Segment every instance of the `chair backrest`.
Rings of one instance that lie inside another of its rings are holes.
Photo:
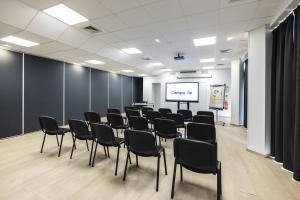
[[[166,118],[166,114],[171,113],[172,113],[172,110],[168,108],[160,108],[157,110],[161,113],[162,117]]]
[[[46,116],[40,116],[39,119],[40,126],[43,132],[46,133],[51,133],[49,134],[57,133],[58,129],[58,127],[56,119],[52,117]]]
[[[193,122],[202,123],[210,124],[212,125],[216,124],[214,122],[214,118],[210,116],[206,115],[195,115],[193,118]]]
[[[130,123],[130,127],[135,130],[143,130],[145,131],[149,129],[148,124],[148,123],[147,119],[143,117],[131,116],[129,119]]]
[[[121,114],[120,110],[116,108],[108,108],[107,111],[107,113],[110,113]]]
[[[82,120],[71,119],[70,121],[69,119],[69,124],[70,130],[74,135],[75,133],[75,137],[78,136],[84,136],[89,135],[89,132],[87,124]]]
[[[162,116],[160,112],[156,111],[151,111],[151,110],[147,112],[146,116],[148,120],[152,121],[157,118],[161,118]]]
[[[84,112],[85,119],[89,124],[96,123],[101,123],[101,118],[99,114],[95,112]]]
[[[143,107],[141,108],[142,112],[143,115],[147,115],[148,110],[149,111],[153,111],[153,108],[149,107]]]
[[[182,114],[176,113],[168,113],[167,115],[166,113],[166,118],[172,120],[174,120],[176,124],[176,125],[180,125],[184,124],[184,118]]]
[[[177,131],[176,124],[174,120],[165,119],[161,119],[158,118],[154,119],[154,129],[156,133],[166,135],[173,136],[177,135]]]
[[[129,150],[139,155],[149,155],[154,154],[156,148],[155,141],[155,137],[150,133],[145,131],[135,130],[130,130],[128,129],[124,131],[125,137],[125,142]]]
[[[213,117],[214,117],[214,113],[211,111],[197,111],[197,115],[207,115]]]
[[[216,146],[206,142],[187,139],[180,138],[176,138],[175,140],[174,138],[174,156],[176,160],[177,163],[182,165],[186,168],[190,170],[195,172],[206,173],[216,173],[217,171],[217,148]]]
[[[119,126],[124,125],[123,118],[121,115],[122,114],[108,113],[107,116],[107,120],[109,124],[109,125],[114,126]]]
[[[94,123],[90,125],[97,141],[98,142],[101,144],[113,144],[115,140],[115,138],[113,130],[110,126],[103,124]]]
[[[139,110],[135,110],[129,109],[128,111],[127,109],[128,117],[128,118],[132,116],[141,116],[141,114]]]
[[[179,109],[178,111],[177,109],[177,113],[182,114],[185,120],[186,119],[192,119],[192,111],[190,110]]]
[[[134,110],[136,108],[133,106],[125,106],[124,109],[125,113],[127,110]]]
[[[190,139],[192,139],[200,141],[204,141],[208,142],[215,143],[216,139],[216,135],[215,126],[214,126],[210,124],[196,123],[192,122],[187,125],[187,137]]]

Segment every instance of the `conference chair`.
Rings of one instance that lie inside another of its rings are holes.
[[[171,195],[172,200],[174,196],[175,181],[176,177],[176,171],[177,165],[181,165],[180,166],[181,181],[183,181],[183,174],[182,167],[193,172],[217,175],[217,200],[221,200],[220,199],[222,193],[221,172],[221,162],[217,160],[217,150],[216,146],[206,142],[187,139],[179,138],[174,139],[174,154],[175,160],[174,165]]]
[[[161,113],[162,117],[162,118],[166,118],[166,116],[168,113],[172,113],[172,110],[168,108],[160,108],[157,110]]]
[[[89,152],[89,148],[88,141],[92,141],[92,147],[90,153],[89,161],[89,165],[91,165],[91,161],[93,149],[94,143],[94,136],[92,132],[90,130],[89,132],[88,126],[86,122],[81,120],[80,120],[73,119],[69,120],[69,125],[71,133],[75,136],[74,137],[73,144],[71,152],[70,159],[72,159],[73,153],[76,143],[77,140],[85,140],[87,149]]]
[[[153,111],[153,108],[149,107],[142,107],[141,109],[143,117],[147,117],[147,112],[149,111]]]
[[[191,122],[193,117],[192,115],[192,111],[188,110],[181,109],[177,110],[178,115],[179,114],[182,114],[184,118],[184,121],[187,122]]]
[[[133,106],[125,106],[124,109],[125,113],[127,110],[133,110],[137,109]]]
[[[121,114],[120,110],[116,108],[108,108],[107,110],[107,114],[108,113]]]
[[[146,118],[142,117],[135,116],[131,116],[129,120],[131,124],[131,128],[134,130],[139,130],[151,132],[151,129],[149,129],[148,122],[148,120]]]
[[[192,122],[187,124],[187,138],[189,139],[201,141],[208,142],[214,144],[216,144],[216,133],[215,126],[214,126],[210,124],[202,123],[198,123]]]
[[[123,138],[115,137],[114,134],[113,129],[107,125],[99,124],[92,124],[92,129],[95,135],[96,143],[96,144],[93,157],[92,166],[93,167],[94,167],[95,159],[97,151],[97,147],[99,143],[101,145],[104,147],[104,151],[106,155],[105,148],[106,146],[107,150],[107,154],[109,158],[110,157],[109,152],[109,147],[117,147],[117,157],[115,169],[115,176],[117,176],[118,169],[119,155],[120,148],[121,146],[125,141]]]
[[[159,144],[161,144],[161,138],[167,139],[171,139],[179,137],[181,137],[181,133],[177,131],[176,122],[173,120],[165,119],[161,119],[157,118],[155,119],[154,120],[154,129],[155,137],[158,136],[159,138]]]
[[[42,130],[44,134],[42,145],[40,153],[42,153],[46,137],[46,135],[55,135],[56,137],[58,147],[59,145],[59,150],[58,157],[60,157],[62,144],[63,142],[63,138],[65,134],[65,133],[70,132],[70,130],[66,128],[58,127],[56,119],[48,116],[40,116],[39,119],[39,123]],[[61,137],[61,141],[59,143],[58,135],[62,136]],[[72,138],[73,140],[73,135]]]
[[[94,112],[84,112],[85,119],[90,127],[91,127],[91,124],[94,123],[101,123],[101,118],[99,114],[100,113]]]
[[[170,113],[166,114],[166,119],[174,120],[176,124],[176,128],[178,129],[183,128],[184,130],[185,136],[186,134],[186,125],[184,123],[184,118],[182,114],[174,113]]]
[[[131,118],[132,116],[136,116],[141,117],[141,114],[139,110],[129,110],[131,109],[127,110],[127,114],[126,114],[128,119],[128,123],[129,127],[132,127]]]
[[[126,179],[128,161],[130,157],[130,153],[132,153],[136,155],[136,164],[138,168],[138,156],[147,157],[157,157],[157,167],[156,186],[156,191],[160,190],[159,189],[159,181],[160,161],[161,153],[163,153],[165,171],[165,175],[167,175],[167,166],[166,161],[165,150],[162,146],[158,146],[156,143],[155,137],[150,133],[145,131],[131,130],[127,129],[126,131],[125,129],[125,142],[128,148],[124,173],[123,180],[124,182]]]
[[[153,111],[149,110],[146,115],[146,117],[151,125],[151,129],[154,122],[154,119],[161,118],[162,118],[162,117],[161,113],[157,111]]]
[[[210,116],[206,115],[195,115],[193,118],[193,122],[202,123],[210,124],[214,126],[215,125],[214,118]]]
[[[108,113],[107,116],[108,123],[112,128],[116,130],[117,136],[118,138],[118,130],[122,130],[121,131],[128,128],[128,126],[124,123],[123,118],[121,115],[122,114]]]
[[[214,118],[214,112],[210,111],[197,111],[197,115],[206,115],[210,116]]]

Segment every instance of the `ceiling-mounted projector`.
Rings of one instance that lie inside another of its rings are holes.
[[[174,57],[174,60],[184,60],[184,56],[180,53],[178,53],[177,56]]]

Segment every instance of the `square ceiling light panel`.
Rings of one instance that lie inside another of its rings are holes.
[[[1,39],[0,40],[6,42],[17,45],[26,47],[30,47],[35,46],[40,44],[27,40],[17,37],[13,36],[8,36],[6,37],[5,37]]]
[[[54,17],[63,22],[69,25],[73,25],[84,22],[88,21],[88,19],[71,9],[63,4],[59,4],[57,5],[44,10],[44,12],[48,14],[53,17]]]
[[[126,48],[121,50],[125,52],[128,54],[141,54],[142,52],[142,51],[136,48]]]
[[[214,36],[210,37],[207,37],[203,38],[193,39],[194,46],[198,47],[199,46],[203,46],[214,45],[216,42],[216,37]]]

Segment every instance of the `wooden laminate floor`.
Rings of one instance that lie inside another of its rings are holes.
[[[114,176],[116,149],[110,148],[111,159],[105,159],[103,149],[99,147],[94,169],[88,166],[89,153],[86,149],[85,143],[79,141],[72,160],[69,159],[71,148],[71,135],[65,135],[61,158],[57,157],[58,148],[55,137],[48,137],[45,144],[44,153],[39,153],[43,135],[39,132],[8,139],[0,140],[0,200],[61,200],[66,199],[79,200],[109,199],[113,200],[118,199],[126,200],[147,199],[153,200],[170,199],[171,184],[174,161],[173,157],[172,140],[162,144],[166,147],[168,170],[168,176],[164,175],[163,162],[161,164],[159,193],[155,191],[156,169],[156,158],[139,158],[139,169],[135,165],[135,158],[129,169],[126,182],[122,180],[125,163],[125,148],[120,149],[119,176]],[[222,162],[223,183],[223,200],[293,200],[300,199],[300,184],[291,180],[292,174],[282,170],[280,165],[276,164],[271,160],[250,152],[246,150],[246,132],[241,128],[228,126],[224,127],[217,126],[217,134],[219,149],[219,158]],[[184,170],[184,180],[181,184],[177,173],[175,193],[175,199],[190,200],[195,199],[202,200],[216,199],[216,176],[210,175],[197,174]]]

